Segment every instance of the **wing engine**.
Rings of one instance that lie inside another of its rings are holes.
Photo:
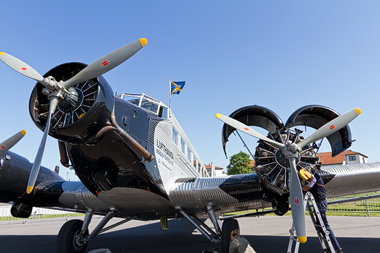
[[[236,129],[254,137],[259,139],[259,144],[256,149],[255,158],[256,172],[266,187],[276,196],[289,195],[289,202],[292,208],[292,216],[298,239],[301,243],[305,243],[307,239],[306,234],[306,227],[304,214],[305,210],[302,188],[312,176],[317,168],[319,159],[316,154],[320,146],[315,143],[325,137],[327,137],[331,145],[337,139],[329,137],[341,131],[340,136],[345,135],[350,136],[349,130],[347,125],[361,113],[360,109],[356,108],[342,115],[337,114],[333,110],[319,106],[306,106],[294,112],[285,127],[281,128],[273,129],[273,118],[274,113],[267,109],[268,114],[263,114],[258,111],[247,112],[245,117],[240,118],[237,116],[247,109],[242,108],[234,112],[232,116],[228,117],[221,114],[215,116],[229,126],[223,126],[223,144],[225,144],[226,137]],[[318,129],[305,139],[300,135],[303,131],[290,128],[300,124]],[[249,127],[246,123],[260,127],[264,126],[270,133],[266,136]],[[335,152],[341,152],[350,146],[351,140],[344,142],[340,140],[340,147]],[[274,197],[274,203],[278,206],[284,206],[276,203],[279,198],[279,203],[284,203],[287,198],[281,197]],[[327,114],[330,120],[325,119]],[[229,128],[233,129],[225,132]]]
[[[279,143],[299,143],[304,139],[302,131],[293,127],[309,127],[318,129],[325,124],[339,116],[337,112],[327,107],[318,105],[310,105],[302,107],[295,111],[284,124],[280,117],[268,108],[256,105],[239,108],[228,116],[248,126],[255,126],[265,129],[268,133],[267,137]],[[268,189],[276,194],[285,195],[289,193],[288,183],[289,179],[289,162],[282,149],[277,147],[265,140],[259,139],[254,155],[255,163],[255,170]],[[313,175],[319,167],[319,159],[316,155],[319,147],[315,141],[302,148],[296,161],[297,171],[303,169]],[[350,129],[347,125],[338,131],[326,137],[328,140],[333,151],[333,156],[337,155],[350,147],[352,142]],[[222,137],[223,147],[226,153],[226,145],[228,137],[237,129],[225,123],[222,132]],[[306,181],[301,179],[301,185],[305,185]]]

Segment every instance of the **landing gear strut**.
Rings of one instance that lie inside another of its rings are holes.
[[[230,236],[231,231],[235,229],[239,229],[239,225],[237,219],[225,219],[222,226],[222,229],[220,229],[219,223],[215,215],[213,208],[213,204],[210,202],[207,206],[207,211],[212,222],[214,226],[215,232],[203,222],[194,215],[190,215],[185,212],[181,207],[177,206],[176,208],[180,214],[184,217],[191,223],[211,242],[217,243],[221,243],[222,253],[228,253],[229,249],[230,241],[231,241]]]
[[[92,218],[93,212],[92,210],[87,211],[85,216],[84,221],[78,220],[71,220],[65,223],[62,227],[58,235],[57,240],[57,253],[81,253],[86,251],[87,245],[89,241],[95,238],[98,234],[106,231],[110,229],[114,228],[133,219],[131,218],[127,218],[115,224],[103,229],[103,228],[110,219],[112,219],[117,212],[117,210],[111,207],[109,211],[105,216],[89,235],[88,227]]]

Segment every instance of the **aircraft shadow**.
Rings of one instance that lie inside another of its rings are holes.
[[[186,220],[169,220],[169,231],[164,231],[160,229],[159,223],[155,222],[147,225],[126,228],[121,230],[108,232],[100,235],[90,242],[88,247],[88,251],[95,249],[106,248],[110,249],[112,253],[142,253],[163,252],[200,253],[204,250],[209,250],[214,248],[220,253],[221,251],[220,246],[210,242],[202,235]],[[56,235],[0,235],[0,252],[33,252],[56,252]],[[257,253],[280,252],[286,252],[288,247],[289,237],[285,236],[242,235],[248,239]],[[369,252],[378,252],[380,248],[380,238],[362,238],[340,237],[338,239],[343,248],[345,253]],[[307,243],[300,246],[299,253],[320,253],[322,250],[317,237],[308,237]]]
[[[289,236],[257,236],[251,235],[249,236],[244,236],[251,244],[257,253],[278,252],[287,252],[289,240]],[[365,238],[343,237],[339,237],[338,240],[343,249],[344,253],[356,253],[361,252],[372,253],[379,252],[380,246],[380,238]],[[320,245],[318,237],[311,237],[309,236],[305,244],[300,244],[299,253],[319,253],[323,252],[321,245]]]
[[[211,243],[192,226],[187,220],[173,220],[169,222],[169,230],[165,231],[161,230],[158,223],[126,229],[120,231],[107,233],[100,235],[97,239],[91,242],[88,249],[104,248],[108,248],[114,253],[140,253],[163,252],[200,253],[204,250],[216,249],[220,253],[221,253],[220,245]],[[248,239],[257,253],[280,252],[286,252],[289,240],[289,236],[268,236],[242,235]],[[362,238],[340,237],[337,239],[344,249],[344,253],[371,252],[379,252],[380,246],[380,238]],[[300,246],[299,253],[318,253],[322,252],[322,248],[317,237],[308,237],[307,243]]]
[[[13,252],[17,253],[26,252],[34,253],[41,252],[56,252],[56,245],[57,235],[0,235],[0,252],[5,253],[9,253]]]

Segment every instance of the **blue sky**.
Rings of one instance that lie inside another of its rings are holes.
[[[380,154],[377,143],[379,127],[380,33],[380,16],[378,12],[380,5],[379,1],[196,1],[6,1],[2,4],[0,50],[18,57],[43,74],[53,67],[62,63],[75,61],[89,63],[114,50],[139,38],[146,37],[149,43],[133,57],[104,76],[116,92],[138,93],[144,92],[168,104],[168,79],[188,82],[181,94],[172,97],[172,109],[204,163],[214,162],[218,167],[226,167],[229,161],[225,158],[221,143],[222,123],[214,117],[216,113],[229,114],[240,107],[255,104],[267,107],[275,112],[285,121],[293,111],[305,105],[316,104],[328,106],[342,114],[358,106],[363,113],[350,125],[354,142],[351,149],[367,155],[370,162],[380,162]],[[20,75],[0,63],[0,98],[2,103],[0,140],[22,129],[27,129],[27,136],[11,150],[33,161],[43,133],[31,122],[28,110],[29,96],[36,82]],[[49,137],[43,162],[50,169],[59,164],[58,141]],[[232,138],[227,147],[229,156],[244,149],[238,138]],[[253,151],[256,140],[245,136],[245,140]],[[68,171],[61,167],[61,175],[66,179]],[[69,178],[74,179],[74,172],[69,172]],[[323,151],[330,151],[326,144]]]

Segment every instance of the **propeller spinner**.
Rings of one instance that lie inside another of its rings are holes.
[[[25,76],[35,80],[45,86],[43,92],[50,100],[48,118],[45,129],[30,175],[26,191],[29,195],[34,187],[43,157],[46,142],[50,127],[50,123],[52,115],[56,109],[59,101],[63,100],[67,97],[69,88],[84,81],[95,78],[109,71],[124,62],[146,45],[148,39],[141,38],[118,49],[100,58],[89,65],[67,81],[56,81],[54,77],[49,77],[45,78],[29,65],[17,58],[4,52],[0,52],[0,59],[7,65],[19,73]]]
[[[290,183],[289,187],[290,195],[290,200],[292,211],[292,217],[298,239],[301,243],[305,243],[307,239],[306,232],[305,213],[305,209],[301,184],[299,178],[299,173],[297,170],[296,160],[299,158],[302,148],[318,140],[328,136],[336,132],[345,126],[354,119],[361,113],[361,109],[356,108],[332,120],[321,127],[306,139],[299,143],[293,143],[289,142],[284,144],[268,138],[244,124],[234,119],[219,113],[215,116],[220,120],[227,124],[252,136],[262,140],[282,150],[289,162],[290,172]]]

